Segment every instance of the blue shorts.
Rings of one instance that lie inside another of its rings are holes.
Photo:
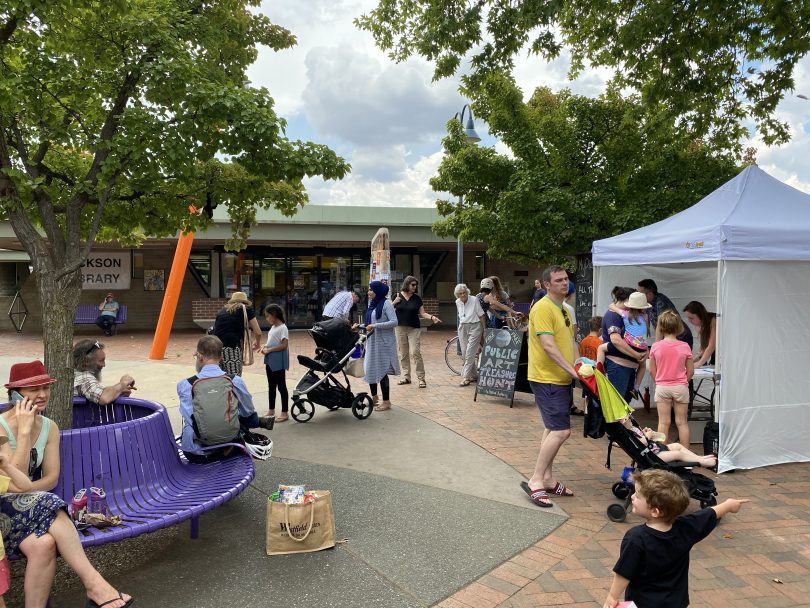
[[[534,394],[536,404],[539,410],[546,429],[550,431],[561,431],[570,429],[570,405],[572,394],[572,384],[562,385],[541,383],[530,381],[530,385]]]

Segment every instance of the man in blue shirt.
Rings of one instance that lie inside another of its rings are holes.
[[[231,448],[208,451],[203,455],[198,452],[208,446],[197,434],[192,416],[194,412],[192,385],[188,378],[177,383],[177,390],[180,403],[179,409],[183,422],[181,446],[190,462],[206,462],[229,456]],[[216,336],[206,335],[199,339],[195,355],[197,375],[191,379],[202,380],[209,378],[218,378],[227,376],[219,366],[222,355],[222,342]],[[232,376],[231,380],[233,392],[238,402],[238,420],[242,431],[255,428],[273,429],[274,417],[258,417],[251,396],[241,376]],[[224,400],[222,404],[224,418],[224,408],[229,406]],[[238,436],[233,436],[232,442],[238,441]]]

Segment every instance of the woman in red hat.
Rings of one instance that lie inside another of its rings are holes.
[[[59,430],[54,422],[42,415],[49,401],[51,386],[56,380],[50,377],[41,361],[29,362],[11,366],[9,381],[5,386],[9,392],[9,398],[13,405],[0,415],[0,437],[7,437],[8,441],[0,447],[0,452],[10,458],[11,462],[33,480],[33,491],[22,494],[0,494],[0,529],[6,530],[3,541],[7,554],[19,549],[28,559],[24,583],[27,608],[46,606],[55,574],[57,550],[85,585],[89,607],[124,608],[132,604],[132,598],[116,591],[95,569],[86,557],[75,528],[65,510],[66,506],[62,499],[47,491],[56,486],[59,474]]]

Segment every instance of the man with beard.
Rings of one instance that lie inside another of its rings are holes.
[[[223,458],[231,453],[231,448],[204,450],[211,446],[238,442],[240,436],[250,429],[261,428],[272,430],[275,420],[273,416],[258,417],[250,394],[241,376],[225,374],[219,366],[224,346],[218,336],[206,335],[198,340],[195,355],[196,375],[178,382],[179,411],[183,420],[181,447],[190,462],[202,463]]]
[[[106,356],[103,343],[92,340],[81,340],[75,344],[73,349],[74,371],[74,395],[83,397],[92,402],[102,405],[107,405],[122,396],[129,396],[135,388],[135,379],[131,376],[125,373],[116,384],[104,388],[101,384],[101,371],[106,363]]]

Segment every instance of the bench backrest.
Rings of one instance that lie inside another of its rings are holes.
[[[150,488],[159,487],[182,466],[166,410],[158,403],[140,399],[120,398],[114,406],[103,408],[80,399],[74,400],[74,419],[96,422],[95,426],[61,431],[60,451],[61,465],[59,482],[53,492],[68,502],[77,490],[93,486],[105,488],[109,505],[126,505],[139,492],[148,492]],[[97,412],[104,409],[112,410],[103,422]],[[109,422],[115,415],[120,416],[118,421]]]
[[[75,323],[94,323],[99,314],[98,306],[94,304],[78,304],[75,315]],[[116,318],[116,324],[122,324],[127,322],[127,305],[121,303]]]

